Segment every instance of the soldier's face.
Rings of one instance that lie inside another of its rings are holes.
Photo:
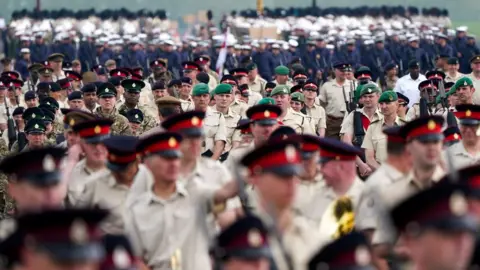
[[[40,187],[34,186],[26,182],[14,182],[9,182],[9,193],[15,201],[17,207],[20,211],[42,209],[56,208],[62,204],[65,194],[61,185],[56,185],[48,187]]]
[[[202,148],[202,144],[203,140],[201,137],[184,137],[184,138],[181,143],[180,148],[184,159],[195,159],[200,156]]]
[[[40,134],[31,133],[29,134],[27,134],[27,139],[29,143],[29,145],[37,147],[42,147],[45,140],[45,134],[39,133]]]
[[[95,92],[88,92],[84,93],[84,101],[85,105],[89,106],[90,107],[94,107],[97,102],[98,98]]]
[[[472,98],[473,94],[475,90],[473,87],[469,86],[461,86],[456,89],[456,95],[458,99],[458,103],[461,104],[469,103]]]
[[[194,96],[192,97],[195,107],[195,109],[198,109],[203,110],[207,108],[210,100],[210,95],[208,94],[201,94],[203,95]]]
[[[140,93],[132,92],[128,92],[127,90],[124,94],[125,100],[126,103],[131,104],[138,104],[140,96]]]
[[[0,99],[2,99],[2,101],[5,97],[7,92],[6,88],[1,88],[0,91]]]
[[[440,161],[443,144],[441,140],[429,142],[421,142],[417,140],[413,140],[407,144],[407,151],[411,154],[413,163],[417,165],[421,168],[428,169],[434,168]]]
[[[291,99],[289,95],[285,94],[278,94],[272,97],[275,100],[276,104],[277,105],[281,107],[281,108],[285,110],[286,109],[289,107]]]
[[[303,107],[303,103],[298,101],[290,101],[290,105],[293,110],[297,112],[300,112]]]
[[[355,162],[349,161],[339,161],[333,160],[335,161],[330,161],[323,163],[320,170],[324,177],[327,186],[336,186],[340,185],[342,181],[349,181],[349,179],[353,179],[356,174],[356,167]]]
[[[288,80],[288,76],[286,75],[276,75],[276,79],[279,85],[280,84],[286,84],[286,83]]]
[[[459,125],[460,130],[464,144],[469,145],[475,145],[479,138],[479,130],[480,126],[478,125]]]
[[[289,207],[292,203],[295,197],[296,192],[296,188],[299,180],[297,176],[281,176],[271,173],[264,173],[260,175],[253,175],[252,182],[255,187],[260,193],[263,199],[273,204],[277,210],[281,210]]]
[[[153,95],[155,99],[155,100],[159,98],[166,97],[164,96],[169,96],[168,91],[165,89],[155,89],[157,90],[153,90]]]
[[[214,96],[216,106],[220,108],[227,108],[230,104],[232,101],[232,94],[218,94]]]
[[[310,99],[314,99],[318,96],[317,95],[316,89],[312,89],[310,88],[308,89],[304,89],[303,93],[304,93],[305,98]]]
[[[80,143],[81,149],[82,147],[83,152],[88,160],[94,163],[104,163],[106,159],[108,153],[104,145],[99,143],[94,144],[88,143],[87,143],[83,140],[81,140]]]
[[[192,93],[191,92],[192,85],[188,84],[182,84],[182,85],[179,92],[180,92],[181,95],[188,96]]]
[[[266,141],[267,141],[271,134],[278,126],[278,124],[272,125],[261,125],[257,123],[252,123],[251,126],[252,134],[254,138],[256,144],[260,144]]]
[[[232,258],[223,264],[225,270],[234,270],[238,269],[247,270],[266,270],[270,269],[270,264],[269,260],[265,258],[254,260],[246,260],[234,258]]]
[[[471,66],[471,67],[473,71],[478,71],[476,72],[480,71],[480,61],[476,61],[472,63]]]
[[[318,165],[319,154],[318,152],[314,152],[311,157],[307,159],[303,160],[303,173],[301,176],[301,178],[306,179],[312,179],[316,176],[318,169],[319,166]]]
[[[475,243],[475,237],[473,233],[465,231],[445,232],[432,229],[424,231],[420,236],[414,237],[405,237],[407,248],[411,251],[412,261],[424,266],[428,269],[468,269],[468,266]]]
[[[457,64],[449,64],[448,67],[448,72],[453,73],[457,72],[459,69],[459,65]]]
[[[165,158],[158,155],[151,155],[144,160],[145,165],[150,169],[156,180],[164,181],[169,182],[174,182],[178,179],[180,168],[181,162],[179,158]]]
[[[237,76],[236,78],[238,81],[238,85],[247,84],[248,84],[249,80],[248,82],[248,77],[246,76]]]
[[[114,106],[115,108],[115,104],[116,98],[114,97],[103,97],[99,98],[99,103],[102,108],[102,109],[107,110],[113,110]]]
[[[84,101],[81,99],[76,99],[78,100],[74,100],[68,101],[68,102],[70,109],[82,109],[84,106]]]
[[[80,139],[79,135],[76,133],[72,131],[65,131],[64,134],[65,137],[67,142],[68,147],[70,147],[74,145],[79,143]]]
[[[380,107],[382,114],[387,115],[385,116],[390,116],[397,112],[398,108],[398,102],[394,101],[395,102],[382,102],[380,103]]]

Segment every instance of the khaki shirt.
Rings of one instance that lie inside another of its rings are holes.
[[[253,141],[251,143],[242,147],[242,146],[231,150],[227,158],[224,163],[228,170],[232,173],[234,172],[235,168],[243,157],[248,153],[255,149],[255,145]]]
[[[248,98],[248,104],[246,104],[250,107],[255,105],[264,97],[259,93],[250,91],[249,90],[250,94]]]
[[[345,116],[345,117],[342,123],[341,128],[340,134],[342,135],[347,134],[353,136],[354,136],[354,112],[352,112]],[[383,119],[383,116],[379,110],[376,111],[373,115],[371,119],[370,118],[364,111],[364,109],[363,108],[358,111],[363,115],[366,116],[370,121],[370,123],[374,123],[373,122],[378,120]],[[365,133],[368,130],[364,129]]]
[[[402,173],[392,166],[386,162],[384,162],[367,178],[366,183],[367,187],[371,189],[378,189],[382,187],[387,186],[394,183],[399,181],[406,180],[409,175]]]
[[[250,82],[248,83],[249,87],[250,90],[257,93],[263,94],[265,89],[265,84],[266,86],[267,81],[257,75],[253,82]]]
[[[314,103],[312,107],[310,108],[306,106],[305,107],[307,113],[308,114],[306,115],[311,117],[311,122],[313,126],[315,132],[318,133],[321,128],[326,128],[326,120],[325,109],[319,105],[318,105]]]
[[[131,242],[136,255],[144,261],[150,269],[155,270],[172,269],[172,257],[181,262],[178,269],[188,270],[211,269],[210,257],[208,253],[209,243],[206,227],[201,223],[205,221],[213,195],[213,191],[207,189],[191,193],[178,183],[175,193],[169,199],[158,198],[149,188],[147,192],[143,194],[127,209],[125,217],[125,231]]]
[[[249,106],[249,105],[242,101],[240,101],[236,99],[234,99],[234,100],[230,105],[230,109],[235,113],[239,115],[243,118],[247,117],[246,116],[246,111],[248,110]]]
[[[443,177],[445,173],[441,167],[437,166],[432,176],[431,183],[427,186],[422,186],[415,178],[413,171],[403,180],[397,181],[389,185],[381,187],[376,194],[378,199],[377,206],[381,206],[386,210],[390,209],[403,200],[416,193],[429,187]],[[373,244],[389,243],[394,244],[395,240],[395,234],[388,222],[388,217],[382,215],[378,221],[378,227],[374,234],[372,241]],[[388,211],[381,211],[386,213]]]
[[[452,82],[454,83],[461,78],[465,76],[466,75],[459,72],[457,72],[455,76],[451,76],[447,73],[445,73],[446,77],[445,78],[445,82]]]
[[[295,112],[292,108],[288,108],[286,114],[283,119],[279,119],[283,124],[283,125],[292,127],[298,134],[315,134],[315,133],[308,117],[301,113]]]
[[[226,142],[225,147],[223,153],[228,152],[230,151],[232,147],[232,143],[235,141],[241,141],[241,132],[238,128],[237,130],[236,127],[238,123],[241,118],[241,116],[235,113],[230,109],[229,109],[227,114],[223,114],[225,120],[226,134]],[[215,111],[217,110],[213,109],[211,109]]]
[[[68,184],[68,189],[67,193],[70,204],[75,205],[78,199],[84,191],[86,184],[94,179],[96,174],[100,174],[104,173],[109,170],[107,168],[103,168],[97,171],[92,170],[86,166],[86,157],[77,163],[72,170],[70,180]]]
[[[332,80],[325,83],[322,87],[320,91],[319,100],[326,105],[325,109],[327,116],[338,117],[344,117],[346,111],[345,96],[347,100],[350,100],[350,81],[346,80],[343,85],[339,85],[336,80]],[[342,90],[344,85],[345,91]]]
[[[101,173],[96,175],[96,177],[86,184],[83,194],[79,198],[75,206],[89,208],[98,207],[109,211],[109,215],[106,220],[103,221],[100,227],[103,232],[107,234],[124,234],[124,213],[126,209],[126,201],[130,188],[129,186],[117,183],[116,179],[113,176],[110,171],[104,171]]]
[[[202,152],[209,150],[213,152],[215,143],[217,141],[222,141],[226,142],[227,140],[226,136],[227,134],[225,121],[225,117],[220,113],[211,109],[212,108],[208,107],[206,113],[204,121],[205,141],[205,146]]]
[[[450,146],[448,150],[444,150],[443,156],[445,161],[446,159],[447,161],[447,155],[450,154],[454,169],[459,169],[480,163],[480,152],[477,153],[473,155],[472,154],[467,152],[462,141],[460,142],[455,144],[451,146]]]
[[[279,83],[275,80],[272,82],[276,84],[276,86],[283,85],[287,86],[289,90],[291,87],[293,87],[293,83],[289,80],[289,82],[288,80],[286,84],[281,84]]]
[[[467,75],[466,76],[472,79],[473,85],[476,90],[473,94],[473,104],[480,104],[480,90],[477,89],[480,89],[480,78],[476,78],[473,73],[473,72]]]
[[[375,160],[380,164],[386,160],[387,156],[387,137],[383,130],[385,126],[383,118],[371,123],[367,131],[365,136],[361,147],[369,150],[373,150],[375,154]],[[408,123],[397,116],[395,123],[396,126],[405,125],[403,124]]]
[[[195,106],[191,97],[187,100],[179,99],[181,103],[181,107],[183,112],[191,111],[195,109]]]
[[[294,204],[293,208],[295,209],[297,213],[301,214],[306,211],[311,207],[311,203],[314,197],[318,196],[325,187],[325,183],[323,179],[322,175],[318,174],[313,181],[300,181],[297,187]]]

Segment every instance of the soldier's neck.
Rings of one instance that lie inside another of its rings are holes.
[[[101,108],[102,113],[106,114],[110,114],[115,110],[113,109],[109,109]]]
[[[389,154],[387,158],[386,163],[394,168],[400,172],[404,174],[408,174],[409,173],[411,169],[411,165],[410,165],[405,157],[401,155],[395,155]]]
[[[432,178],[436,168],[436,166],[432,166],[434,167],[425,168],[415,167],[413,169],[413,174],[416,181],[422,184],[422,186],[427,186],[431,183],[433,179]]]
[[[475,78],[479,79],[480,77],[480,71],[473,71],[473,74]]]
[[[343,85],[345,83],[346,79],[341,79],[337,77],[335,80],[335,82],[339,85]]]
[[[480,152],[480,141],[478,140],[472,141],[463,139],[462,142],[466,151],[470,154],[475,155]]]
[[[369,107],[363,107],[363,110],[366,115],[370,118],[372,118],[376,111],[377,110],[376,107],[372,107],[368,108]]]
[[[176,182],[166,181],[160,181],[156,180],[154,185],[153,188],[153,193],[157,196],[163,199],[169,199],[176,191]]]
[[[396,123],[395,122],[397,116],[396,114],[392,114],[390,115],[384,115],[384,123],[388,126],[392,126]]]
[[[86,158],[85,162],[86,166],[89,169],[93,171],[98,171],[106,167],[104,161],[99,161],[101,162],[95,161],[91,161],[90,159]]]
[[[315,99],[313,98],[314,99],[310,98],[306,98],[305,101],[305,105],[309,108],[313,107],[315,102]]]
[[[187,155],[183,155],[181,162],[181,168],[180,170],[182,175],[187,175],[194,171],[197,165],[197,158],[199,157],[191,157]]]
[[[355,181],[356,176],[357,175],[353,174],[349,176],[347,175],[341,179],[336,179],[340,181],[335,181],[335,185],[330,186],[334,192],[336,194],[340,196],[344,196],[350,189],[352,186],[354,181]]]
[[[181,100],[186,100],[187,102],[190,98],[190,95],[184,95],[180,94],[179,97]]]
[[[137,104],[135,103],[128,103],[126,102],[124,103],[127,108],[129,109],[133,109],[137,107]]]
[[[222,113],[223,114],[228,114],[228,107],[224,107],[224,108],[217,106],[215,108],[217,111]]]

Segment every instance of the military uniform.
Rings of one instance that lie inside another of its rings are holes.
[[[320,92],[319,99],[322,104],[326,104],[325,108],[325,112],[327,116],[326,126],[327,124],[328,128],[326,131],[326,137],[338,137],[341,129],[342,122],[345,116],[346,108],[345,99],[343,89],[343,87],[348,88],[350,84],[350,81],[345,81],[343,85],[339,85],[334,79],[322,85]],[[350,92],[345,88],[345,95],[348,101],[350,99]]]
[[[226,136],[226,141],[224,151],[224,153],[228,152],[232,150],[232,145],[234,141],[241,141],[241,139],[240,130],[236,129],[237,125],[237,124],[241,118],[241,116],[237,114],[236,114],[230,109],[229,109],[227,114],[223,114],[225,120]]]
[[[386,162],[384,162],[367,178],[366,183],[367,187],[371,189],[377,189],[384,186],[387,186],[396,182],[406,180],[409,174],[405,174],[397,170],[397,169]]]
[[[244,102],[236,99],[234,99],[234,100],[230,105],[230,109],[235,113],[241,116],[241,117],[245,117],[245,114],[247,110],[250,106]]]
[[[445,80],[443,81],[448,82],[452,82],[454,83],[461,78],[465,76],[465,75],[459,72],[458,72],[454,75],[456,76],[452,76],[448,73],[445,73],[446,77],[445,75]]]
[[[179,99],[181,103],[181,107],[183,112],[185,112],[190,111],[195,109],[195,106],[191,97],[190,96],[188,100]]]
[[[254,92],[261,94],[264,94],[265,88],[267,81],[257,75],[253,82],[249,81],[248,86],[249,84],[249,89]]]
[[[348,134],[349,135],[354,137],[355,133],[354,128],[354,112],[349,113],[351,114],[346,115],[346,116],[343,121],[341,126],[340,135]],[[376,110],[371,119],[369,117],[364,111],[364,108],[356,110],[361,113],[363,119],[362,120],[362,125],[365,133],[366,132],[367,132],[369,125],[375,121],[377,121],[383,119],[383,116],[379,110]]]
[[[480,78],[476,78],[473,72],[465,76],[468,77],[472,80],[474,88],[476,89],[480,89]],[[475,91],[473,94],[473,103],[476,104],[480,104],[480,91]]]
[[[292,109],[288,107],[286,115],[282,118],[284,119],[279,119],[283,124],[283,125],[292,127],[298,134],[316,134],[314,131],[309,117],[301,113],[296,112]]]
[[[230,151],[227,159],[224,163],[228,170],[233,173],[235,169],[236,166],[238,166],[238,163],[243,156],[254,149],[255,147],[254,141],[249,144],[233,149]]]
[[[375,160],[380,164],[386,160],[387,156],[387,138],[386,134],[384,134],[383,130],[385,126],[384,119],[382,118],[371,123],[368,129],[364,139],[361,147],[369,150],[373,150],[375,154]],[[395,120],[395,125],[403,125],[407,122],[397,116]]]
[[[67,192],[68,196],[68,200],[71,205],[75,205],[80,196],[82,195],[85,189],[86,184],[95,179],[94,173],[99,175],[107,173],[107,168],[102,168],[96,171],[89,168],[86,163],[86,159],[84,158],[77,163],[72,170],[70,179],[68,185],[68,190]]]
[[[6,174],[0,173],[0,220],[5,218],[7,217],[9,212],[11,212],[14,208],[14,203],[12,199],[9,195],[7,190],[8,184],[8,178]],[[9,153],[8,148],[8,146],[3,139],[0,139],[0,156],[2,159],[6,157]]]
[[[205,139],[205,143],[204,147],[203,152],[210,150],[213,152],[215,143],[217,141],[222,141],[227,142],[227,132],[225,118],[222,114],[218,112],[213,110],[209,106],[206,112],[204,121]]]
[[[311,123],[314,129],[314,132],[317,133],[321,128],[325,128],[326,130],[326,120],[325,109],[322,107],[314,103],[312,107],[309,107],[305,105],[306,113],[307,111],[307,116],[311,117]]]
[[[138,134],[142,134],[158,125],[154,117],[148,113],[148,109],[144,106],[138,105],[134,107],[136,108],[134,109],[139,109],[143,114],[143,120],[140,126],[141,128],[140,133]],[[119,108],[118,111],[121,115],[126,116],[128,111],[131,109],[129,108],[128,108],[126,104],[122,104]]]
[[[111,113],[106,113],[102,112],[102,108],[98,107],[95,111],[95,113],[94,114],[102,118],[110,119],[110,120],[114,121],[113,125],[111,127],[111,131],[113,135],[132,135],[132,131],[127,118],[124,116],[118,113],[115,108]]]

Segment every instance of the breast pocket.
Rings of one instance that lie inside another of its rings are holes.
[[[164,232],[165,228],[165,221],[162,214],[162,217],[156,216],[158,217],[152,217],[150,213],[150,215],[142,217],[137,217],[136,221],[138,229],[139,236],[145,250],[152,251],[157,249],[159,245],[164,244],[164,240],[165,234]]]
[[[379,162],[383,162],[386,158],[387,152],[386,147],[387,149],[387,142],[386,137],[384,134],[372,136],[372,141],[375,152],[375,159]]]
[[[232,123],[226,123],[227,140],[229,140],[231,142],[233,135],[235,131],[236,126],[236,122],[234,123],[233,124],[233,120]]]
[[[214,117],[208,117],[204,123],[204,125],[206,136],[207,138],[211,138],[214,137],[218,129],[219,125],[218,116]]]

